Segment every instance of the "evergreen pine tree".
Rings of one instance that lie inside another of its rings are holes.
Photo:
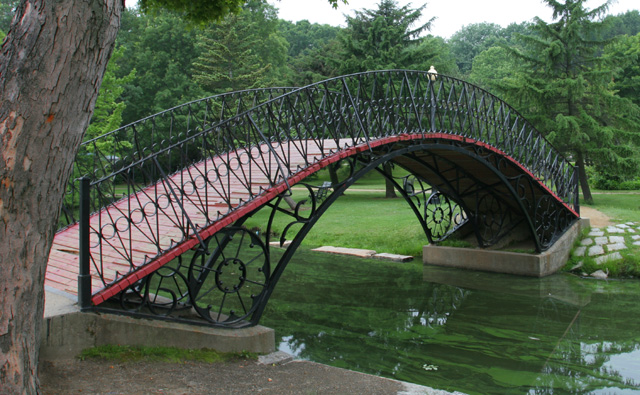
[[[586,201],[593,202],[584,167],[591,162],[602,172],[610,174],[637,174],[638,168],[634,132],[630,132],[630,126],[638,121],[637,108],[631,101],[618,97],[610,87],[613,67],[601,55],[602,49],[608,42],[589,39],[598,36],[598,30],[604,26],[598,19],[602,17],[609,7],[611,0],[592,10],[585,9],[586,0],[544,0],[553,10],[553,24],[537,18],[532,28],[533,35],[519,36],[525,45],[523,50],[508,48],[523,66],[507,86],[507,99],[524,112],[526,117],[536,125],[558,149],[572,157],[579,169],[580,184]]]
[[[201,54],[193,64],[193,78],[202,88],[211,93],[219,93],[244,89],[263,87],[265,83],[266,74],[271,66],[269,63],[265,64],[256,52],[261,43],[261,38],[255,34],[255,23],[244,17],[246,11],[238,15],[230,15],[218,24],[210,26],[199,38],[199,44],[201,48]]]

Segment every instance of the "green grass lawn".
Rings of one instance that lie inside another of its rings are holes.
[[[582,204],[600,211],[610,217],[612,221],[622,223],[631,221],[634,222],[640,222],[640,191],[596,191],[593,191],[594,204]],[[581,197],[581,203],[585,200]]]
[[[408,204],[402,197],[391,199],[384,199],[384,191],[364,191],[354,188],[349,190],[335,202],[314,226],[303,242],[304,247],[313,248],[325,245],[340,247],[345,247],[369,249],[381,252],[417,256],[421,256],[423,246],[429,243],[418,220]],[[266,223],[271,210],[266,208],[244,223],[248,228],[261,227]],[[281,234],[287,224],[291,221],[290,217],[282,215],[274,222],[274,230],[277,235]],[[304,192],[295,190],[293,197],[297,202],[305,197]]]
[[[324,246],[330,246],[369,249],[382,253],[391,253],[416,256],[422,256],[422,248],[428,241],[417,218],[404,198],[398,193],[398,198],[386,199],[384,190],[385,186],[385,179],[376,172],[371,172],[351,187],[329,208],[312,229],[303,242],[303,246],[309,248]],[[271,210],[266,208],[244,223],[248,228],[261,227],[266,223]],[[277,235],[281,234],[287,224],[291,221],[290,217],[279,215],[274,224],[274,230]],[[328,171],[322,171],[317,176],[304,181],[314,185],[320,185],[329,179]],[[301,187],[294,187],[293,199],[299,201],[308,197],[308,192]],[[407,174],[402,169],[396,169],[393,176],[400,177]]]
[[[422,256],[422,247],[428,243],[423,231],[413,212],[403,198],[384,199],[384,179],[378,173],[371,173],[353,186],[332,205],[310,232],[303,243],[303,247],[312,248],[324,245],[370,249],[378,251],[416,256]],[[611,217],[613,221],[619,223],[630,222],[640,222],[640,191],[617,192],[611,193],[607,191],[594,191],[594,204],[588,206],[598,210]],[[623,276],[640,276],[640,247],[633,247],[623,254],[625,259],[619,265],[609,264],[609,274]],[[268,209],[248,221],[246,225],[250,228],[266,223]],[[280,234],[288,222],[288,218],[281,218],[274,226],[276,233]],[[328,173],[324,172],[308,183],[319,185],[328,179]],[[296,188],[293,198],[298,200],[306,198],[304,191]],[[397,175],[402,176],[401,171],[395,171]]]

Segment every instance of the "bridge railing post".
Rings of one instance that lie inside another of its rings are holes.
[[[579,216],[580,214],[580,209],[579,194],[580,188],[579,175],[581,170],[580,167],[576,166],[574,168],[573,180],[574,179],[573,185],[574,189],[574,209]]]
[[[79,257],[78,292],[78,303],[81,309],[85,309],[91,307],[91,286],[90,263],[90,243],[89,239],[90,231],[90,224],[89,220],[90,214],[90,179],[83,176],[80,180],[80,199],[79,222]]]

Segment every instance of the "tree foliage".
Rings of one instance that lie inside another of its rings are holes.
[[[91,121],[84,138],[86,140],[105,134],[120,127],[122,120],[122,115],[127,103],[121,102],[120,98],[125,89],[125,85],[131,82],[135,76],[135,69],[131,70],[128,75],[120,78],[116,75],[119,68],[118,62],[122,57],[124,53],[124,49],[122,47],[114,51],[105,72],[95,106]],[[105,140],[100,143],[107,146],[111,142]],[[105,149],[108,147],[101,147],[100,148]]]
[[[287,64],[288,72],[283,81],[284,85],[302,86],[339,75],[339,69],[341,62],[341,45],[337,37],[342,28],[328,25],[313,24],[306,20],[299,21],[295,23],[281,20],[279,29],[289,45]]]
[[[619,96],[629,99],[640,107],[640,33],[633,36],[619,36],[609,45],[605,49],[604,56],[612,68],[613,76],[612,88],[616,91]]]
[[[19,4],[20,0],[2,0],[0,3],[0,32],[6,33],[9,29],[12,20],[16,10],[17,5]],[[3,35],[0,39],[4,37]]]
[[[499,25],[491,23],[485,23],[472,24],[465,26],[452,35],[448,42],[451,48],[451,52],[454,57],[459,68],[462,73],[469,73],[471,69],[474,58],[483,51],[498,44],[502,37],[503,30]]]
[[[125,85],[123,97],[126,107],[123,113],[123,123],[130,123],[152,114],[204,96],[204,91],[198,87],[192,77],[191,64],[198,56],[197,37],[199,30],[190,27],[189,23],[173,12],[167,11],[159,11],[151,15],[140,14],[138,10],[127,10],[123,16],[122,28],[119,33],[117,45],[124,50],[117,76],[122,77],[129,74],[132,70],[136,70],[135,77]]]
[[[210,26],[198,37],[199,57],[193,61],[193,79],[204,90],[211,93],[216,93],[269,86],[279,81],[278,70],[284,66],[286,60],[287,46],[286,42],[277,29],[277,14],[272,7],[261,1],[253,1],[248,3],[244,11],[234,15],[230,15],[218,23]]]
[[[229,16],[198,38],[203,53],[195,60],[193,66],[194,73],[193,77],[195,82],[208,92],[215,93],[261,87],[265,85],[265,76],[271,64],[264,64],[255,51],[255,47],[260,44],[260,37],[253,33],[251,24],[240,23],[238,16]]]
[[[289,45],[288,55],[293,59],[307,52],[321,47],[330,41],[336,39],[337,35],[341,28],[323,24],[311,23],[307,20],[298,21],[294,23],[289,21],[280,20],[279,29]]]
[[[503,86],[503,83],[513,76],[514,71],[518,66],[517,62],[510,54],[508,50],[501,46],[495,46],[484,50],[473,59],[471,71],[468,78],[470,82],[495,92],[499,92]]]
[[[633,36],[640,33],[640,11],[636,10],[630,10],[623,14],[615,15],[616,16],[610,15],[604,19],[605,25],[602,34],[602,39],[609,39],[623,35]]]
[[[344,48],[343,63],[340,71],[345,74],[369,70],[404,68],[409,68],[423,63],[424,57],[420,51],[416,50],[423,41],[420,36],[424,31],[429,29],[435,17],[420,26],[414,26],[421,17],[426,4],[414,10],[408,5],[400,7],[394,0],[381,0],[377,9],[364,9],[356,12],[354,17],[347,16],[347,28],[341,32],[340,38]]]
[[[598,19],[608,10],[609,2],[591,10],[585,8],[585,0],[567,0],[563,3],[555,0],[544,0],[552,8],[554,23],[547,23],[537,17],[532,30],[534,34],[520,36],[524,49],[507,48],[521,66],[507,84],[503,84],[507,100],[523,111],[526,117],[542,130],[557,148],[574,158],[579,169],[581,185],[586,201],[592,200],[584,169],[588,163],[592,163],[603,173],[637,175],[638,164],[632,126],[637,120],[637,109],[630,101],[617,96],[611,87],[613,65],[601,56],[602,49],[607,42],[590,39],[598,34],[604,25]]]
[[[146,13],[162,12],[164,10],[168,9],[172,10],[182,17],[191,21],[199,23],[204,23],[213,20],[219,20],[229,13],[234,13],[239,11],[241,6],[244,2],[243,0],[227,0],[205,1],[179,0],[139,0],[139,4],[142,11]]]

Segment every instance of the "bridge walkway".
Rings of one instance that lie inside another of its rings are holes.
[[[100,262],[92,262],[101,269],[92,271],[92,291],[96,305],[105,300],[115,291],[106,292],[105,286],[122,279],[123,274],[130,274],[130,261],[137,267],[162,254],[162,264],[198,244],[198,237],[192,233],[188,241],[177,246],[175,241],[182,238],[182,229],[190,227],[184,222],[190,220],[195,228],[203,234],[213,234],[217,230],[234,222],[237,216],[226,216],[229,212],[256,196],[263,195],[262,201],[271,199],[288,188],[285,182],[278,188],[270,188],[268,175],[262,170],[237,168],[224,174],[220,170],[227,163],[234,162],[232,153],[230,157],[209,159],[170,176],[167,181],[163,180],[121,200],[98,213],[94,213],[90,219],[92,256],[102,257]],[[58,232],[55,236],[48,263],[45,278],[46,285],[73,295],[78,294],[79,250],[79,224],[76,223]],[[338,146],[334,140],[324,141],[323,153],[313,144],[289,143],[290,161],[288,170],[294,171],[308,163],[317,162],[337,150]],[[237,163],[246,162],[247,153],[257,159],[266,152],[259,153],[260,148],[255,147],[249,151],[236,152]],[[124,283],[128,285],[162,265],[149,266]],[[189,190],[180,191],[186,179],[201,180]],[[283,170],[275,159],[270,166],[271,175]],[[203,230],[214,216],[223,219],[208,227],[208,233]],[[205,177],[217,177],[217,182],[204,182]],[[250,172],[250,185],[245,184],[246,171]],[[294,145],[308,148],[303,155]],[[254,202],[246,212],[258,207]],[[181,202],[188,202],[184,205],[184,216],[180,206]],[[116,287],[118,292],[125,286]],[[155,201],[161,206],[156,208]]]

